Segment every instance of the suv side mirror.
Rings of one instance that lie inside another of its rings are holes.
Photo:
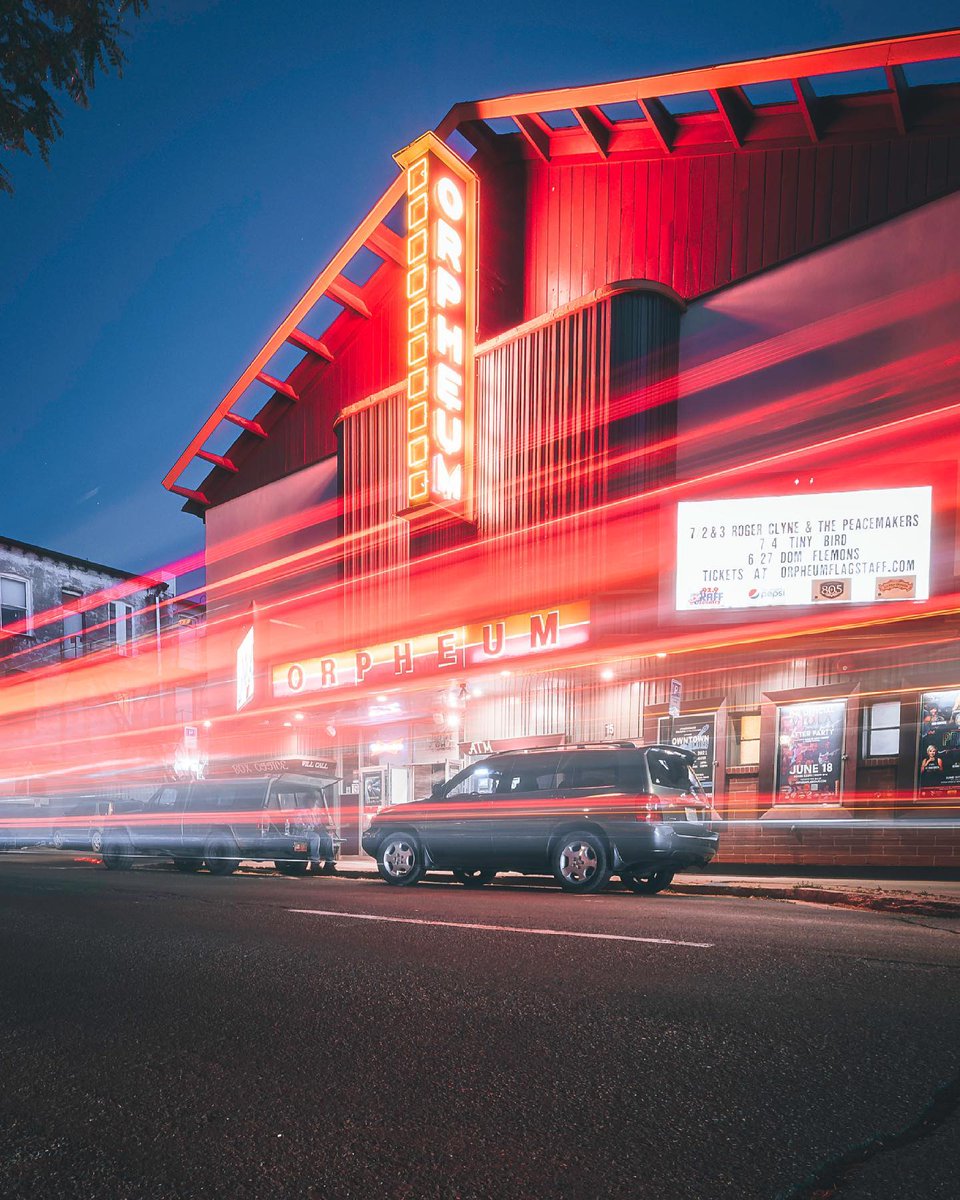
[[[436,783],[432,785],[431,792],[431,798],[440,798],[443,794],[444,785],[441,783]]]

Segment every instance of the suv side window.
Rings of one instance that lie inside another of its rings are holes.
[[[161,812],[171,812],[176,809],[180,795],[180,789],[173,785],[161,788],[154,795],[151,802],[151,807]]]
[[[220,795],[217,805],[221,810],[235,812],[253,812],[262,810],[265,806],[266,786],[265,781],[249,780],[242,780],[232,783],[228,791]]]
[[[561,786],[560,765],[561,756],[555,753],[521,755],[497,762],[501,772],[497,790],[498,795],[521,793],[554,792]]]
[[[619,790],[621,786],[620,759],[615,751],[599,750],[585,750],[569,754],[564,761],[565,790]]]
[[[489,796],[498,790],[502,774],[499,762],[479,762],[467,768],[451,780],[452,785],[444,794],[443,799],[452,799],[464,796]]]

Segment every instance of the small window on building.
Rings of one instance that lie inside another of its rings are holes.
[[[28,584],[26,580],[3,575],[0,579],[0,626],[6,627],[19,622],[26,623],[30,615],[29,609]]]
[[[83,615],[79,607],[81,599],[81,593],[64,590],[62,594],[62,606],[64,610],[63,621],[63,631],[62,654],[63,658],[75,658],[83,655]]]
[[[894,756],[899,754],[900,740],[900,702],[887,700],[865,705],[863,712],[862,739],[862,757]]]
[[[112,603],[115,642],[121,654],[127,654],[132,652],[133,634],[133,606],[120,600]]]
[[[755,766],[759,764],[760,754],[760,714],[739,714],[730,718],[730,741],[728,761],[730,766]]]

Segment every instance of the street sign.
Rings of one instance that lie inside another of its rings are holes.
[[[672,678],[670,688],[670,698],[668,712],[670,717],[677,719],[679,717],[682,698],[682,681]]]
[[[184,746],[188,753],[195,752],[197,748],[198,730],[196,726],[192,725],[184,725]]]

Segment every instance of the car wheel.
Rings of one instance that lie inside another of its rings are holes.
[[[210,840],[207,844],[204,855],[207,866],[212,875],[225,876],[232,874],[238,869],[240,861],[239,852],[235,842],[226,837],[217,837]]]
[[[175,868],[182,873],[194,873],[200,870],[203,864],[203,860],[195,858],[173,858]]]
[[[63,830],[57,829],[53,831],[52,839],[52,843],[55,848],[59,850],[64,848],[65,840]]]
[[[97,830],[92,833],[90,841],[91,849],[94,853],[100,854],[103,850],[103,834],[101,830]]]
[[[292,860],[286,861],[275,861],[275,867],[281,873],[288,876],[303,876],[307,873],[308,865],[308,861]]]
[[[561,836],[554,845],[551,864],[554,876],[563,890],[573,893],[588,894],[600,890],[607,882],[610,876],[609,853],[603,841],[593,833],[585,831],[574,831]]]
[[[660,870],[642,874],[638,872],[621,872],[620,878],[626,887],[638,894],[655,894],[667,888],[673,880],[674,872],[666,870]]]
[[[485,869],[454,869],[452,873],[456,881],[468,888],[478,888],[490,883],[496,875],[496,871]]]
[[[387,834],[381,842],[377,855],[378,872],[383,880],[394,886],[408,886],[418,883],[425,873],[425,865],[422,850],[418,842],[412,835],[404,833]]]
[[[126,841],[116,841],[104,844],[102,855],[103,866],[110,870],[130,870],[134,864],[133,848],[128,840]]]

